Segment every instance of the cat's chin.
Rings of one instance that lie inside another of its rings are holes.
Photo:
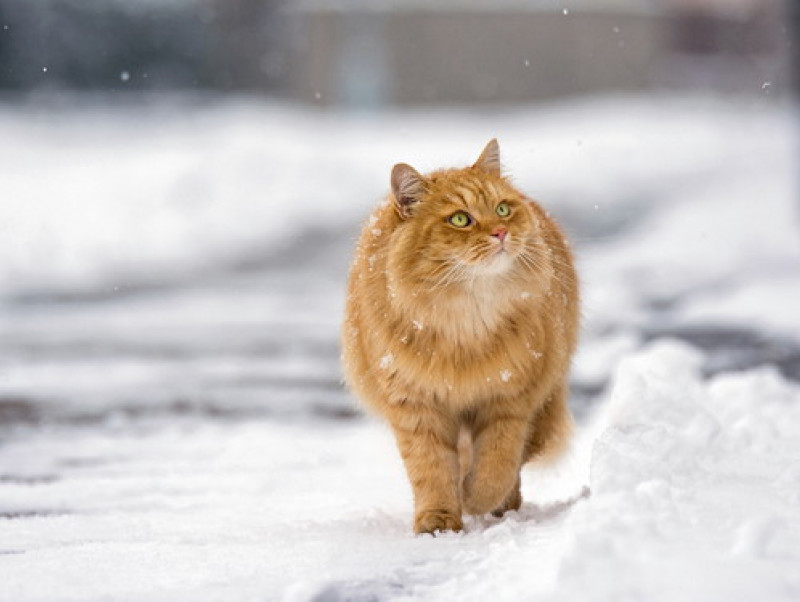
[[[504,275],[510,271],[514,263],[514,258],[508,252],[502,251],[492,255],[485,260],[473,266],[473,269],[477,276],[485,276],[487,277]]]

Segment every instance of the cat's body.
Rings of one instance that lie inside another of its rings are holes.
[[[490,142],[474,167],[445,170],[422,176],[405,164],[396,165],[392,174],[392,193],[387,202],[376,209],[362,232],[351,271],[343,340],[343,358],[347,382],[360,400],[388,420],[393,429],[415,496],[415,532],[460,529],[462,511],[472,514],[499,513],[520,507],[519,474],[522,464],[535,457],[552,456],[565,446],[573,423],[566,403],[568,366],[576,344],[579,317],[577,281],[569,248],[559,228],[539,206],[525,198],[500,173],[497,141]]]

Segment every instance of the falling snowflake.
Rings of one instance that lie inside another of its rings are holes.
[[[531,356],[535,359],[537,360],[541,358],[543,354],[541,352],[534,350],[531,346],[531,344],[526,342],[526,348]]]
[[[512,376],[512,372],[509,370],[504,370],[500,372],[500,379],[504,382],[508,382]]]
[[[392,364],[394,360],[394,356],[390,353],[389,353],[381,357],[379,365],[380,369],[385,370]]]

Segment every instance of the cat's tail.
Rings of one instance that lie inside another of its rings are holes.
[[[524,462],[535,461],[539,464],[551,464],[560,459],[569,446],[574,429],[574,422],[567,403],[568,393],[568,387],[566,383],[561,383],[555,387],[542,406],[532,419],[525,448]]]

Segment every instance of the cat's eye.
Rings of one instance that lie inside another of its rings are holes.
[[[460,211],[450,216],[448,220],[450,224],[456,227],[460,228],[464,228],[471,224],[472,220],[470,216],[466,213]]]
[[[508,217],[511,211],[509,206],[506,202],[502,202],[496,206],[496,212],[500,217]]]

